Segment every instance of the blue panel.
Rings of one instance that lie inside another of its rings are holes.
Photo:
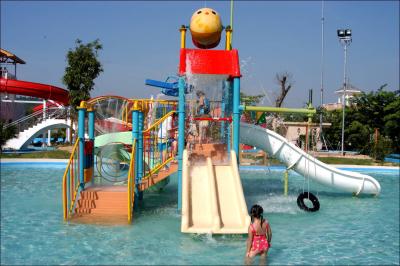
[[[145,82],[146,85],[162,88],[169,89],[178,89],[178,84],[177,82],[173,82],[173,83],[159,81],[150,79],[146,79]]]

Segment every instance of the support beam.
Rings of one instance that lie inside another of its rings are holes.
[[[134,183],[136,184],[134,190],[134,194],[135,198],[134,203],[134,208],[137,208],[138,201],[140,197],[139,194],[138,186],[139,182],[138,167],[138,148],[139,128],[139,109],[137,105],[137,102],[135,102],[133,107],[132,110],[132,142],[133,144],[136,140],[135,150],[134,152],[135,158],[130,158],[134,160],[134,170],[133,168],[135,180]]]
[[[78,128],[79,148],[79,170],[80,186],[83,191],[84,187],[84,162],[85,158],[84,151],[84,146],[85,138],[84,140],[85,134],[85,123],[86,107],[86,103],[82,102],[80,106],[79,108],[78,106]]]
[[[260,106],[247,106],[243,105],[239,107],[241,108],[240,109],[244,111],[266,112],[283,113],[295,113],[312,114],[316,114],[316,109],[310,108],[306,109],[302,108],[282,108],[278,107]]]
[[[47,146],[50,147],[51,145],[51,129],[48,130],[47,139]]]
[[[142,180],[143,176],[143,137],[144,119],[144,115],[142,111],[139,111],[138,114],[138,147],[137,151],[138,155],[137,154],[138,161],[137,159],[138,171],[138,180],[139,180],[138,184],[140,184]],[[143,191],[139,191],[138,197],[139,195],[139,200],[142,200],[143,198]]]
[[[236,154],[238,160],[239,152],[239,141],[240,127],[239,129],[240,123],[240,112],[239,108],[240,102],[240,78],[234,78],[233,81],[233,133],[233,147],[232,147]]]
[[[185,140],[184,142],[185,130],[185,82],[184,77],[179,77],[178,85],[179,93],[178,116],[178,211],[180,211],[182,207],[182,181],[183,155]]]
[[[92,155],[92,159],[94,163],[94,153],[95,155],[94,149],[95,131],[95,115],[94,110],[91,106],[87,111],[88,111],[88,133],[89,139],[93,142]],[[94,181],[94,171],[91,171],[91,175],[90,180]]]

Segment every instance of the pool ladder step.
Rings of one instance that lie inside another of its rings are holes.
[[[127,221],[127,194],[126,187],[117,187],[90,187],[80,193],[80,197],[77,202],[72,220],[72,221],[90,223],[98,223],[110,221],[119,221],[116,223]]]

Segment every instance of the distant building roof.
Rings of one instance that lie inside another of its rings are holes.
[[[5,63],[22,64],[26,64],[26,62],[14,54],[8,51],[1,48],[0,49],[0,63]]]
[[[358,94],[362,93],[362,91],[353,85],[352,84],[348,84],[346,90],[346,94]],[[343,94],[344,90],[343,86],[334,92],[337,94]]]

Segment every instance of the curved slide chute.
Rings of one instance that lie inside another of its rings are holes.
[[[379,182],[370,176],[355,172],[340,170],[329,165],[323,163],[291,143],[285,138],[274,132],[258,126],[245,123],[240,123],[240,143],[258,147],[277,159],[286,165],[287,169],[291,169],[306,177],[308,177],[320,183],[331,187],[358,195],[361,193],[379,195],[381,188]]]
[[[7,93],[28,96],[36,97],[44,99],[49,99],[63,104],[64,105],[68,105],[69,99],[69,95],[68,91],[61,88],[55,86],[38,83],[31,82],[19,80],[8,79],[0,78],[0,93]]]

